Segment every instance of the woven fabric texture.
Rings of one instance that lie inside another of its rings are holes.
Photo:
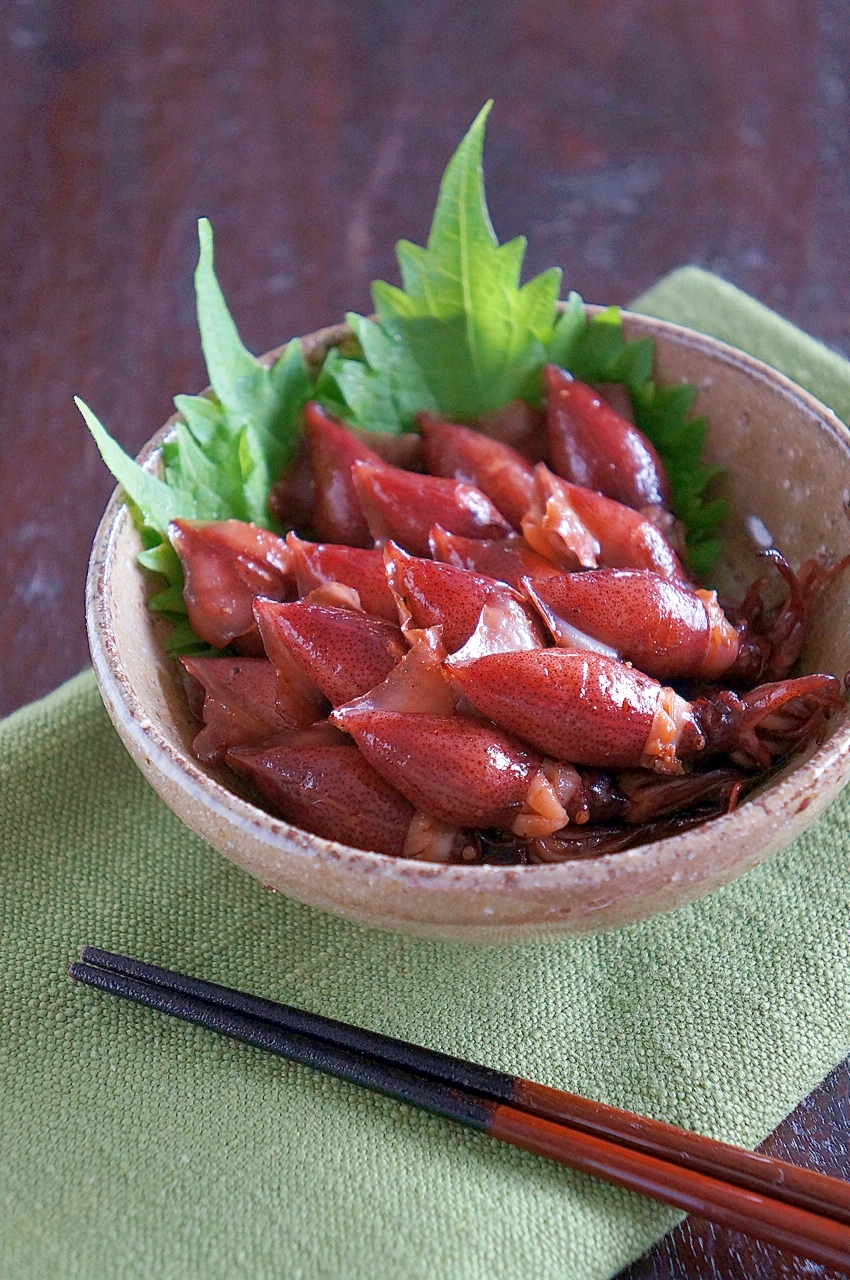
[[[462,1055],[746,1145],[755,1145],[850,1049],[850,795],[843,796],[795,846],[736,883],[677,913],[603,936],[519,947],[471,948],[404,938],[355,926],[270,894],[183,828],[138,774],[107,721],[90,672],[0,724],[0,1275],[23,1280],[228,1280],[243,1276],[258,1280],[593,1280],[614,1274],[675,1222],[674,1212],[451,1124],[72,983],[64,972],[84,942],[99,945]],[[715,284],[691,279],[691,322],[710,331]],[[845,365],[843,395],[850,403],[850,366]]]

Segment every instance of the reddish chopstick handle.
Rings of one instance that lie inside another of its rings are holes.
[[[671,1164],[650,1154],[489,1099],[469,1089],[345,1047],[249,1013],[246,1009],[226,1007],[169,985],[159,985],[115,968],[106,969],[84,962],[70,965],[69,973],[73,978],[366,1087],[453,1119],[509,1143],[747,1233],[827,1265],[850,1270],[850,1226],[707,1175],[692,1168]],[[628,1121],[642,1119],[620,1112]],[[238,1003],[248,999],[231,992]],[[569,1095],[559,1095],[567,1105]]]
[[[783,1161],[739,1148],[705,1136],[521,1078],[515,1078],[511,1101],[516,1107],[557,1123],[565,1124],[630,1147],[720,1180],[729,1181],[756,1193],[771,1196],[817,1213],[823,1213],[850,1226],[850,1183]]]
[[[850,1184],[840,1180],[601,1103],[356,1027],[88,946],[82,950],[83,966],[148,984],[277,1026],[283,1031],[304,1035],[427,1077],[448,1087],[477,1095],[480,1104],[511,1106],[706,1175],[850,1225]]]
[[[672,1165],[642,1152],[501,1104],[494,1108],[486,1132],[503,1141],[706,1218],[718,1224],[739,1231],[833,1267],[850,1270],[850,1226],[768,1198],[685,1167]]]

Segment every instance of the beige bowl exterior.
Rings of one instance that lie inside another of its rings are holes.
[[[228,775],[199,764],[191,755],[192,726],[176,665],[163,648],[167,625],[145,607],[152,584],[134,563],[141,542],[116,489],[95,537],[87,585],[87,621],[94,669],[107,710],[125,746],[154,789],[187,826],[270,889],[348,919],[424,937],[475,943],[515,943],[544,937],[607,930],[677,908],[740,876],[790,843],[828,806],[850,777],[850,714],[834,716],[826,743],[799,758],[736,811],[683,834],[625,852],[545,866],[451,866],[407,861],[354,849],[311,835],[262,811],[232,791]],[[720,585],[739,591],[764,570],[746,523],[753,515],[762,521],[792,565],[825,549],[840,557],[850,553],[850,434],[833,413],[800,388],[761,363],[717,341],[672,324],[628,313],[623,319],[629,339],[649,335],[656,341],[656,376],[664,385],[689,380],[699,389],[696,411],[709,417],[708,459],[726,468],[725,495],[730,505],[726,553],[717,574]],[[803,668],[843,675],[850,667],[850,572],[832,584],[817,608],[803,660]],[[342,325],[305,339],[307,355],[315,360],[349,332]],[[158,449],[170,422],[147,444],[138,461],[152,470],[159,465]]]

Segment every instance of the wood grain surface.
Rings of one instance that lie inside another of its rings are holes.
[[[369,280],[396,277],[392,244],[401,235],[423,242],[443,165],[485,97],[496,97],[485,156],[493,220],[501,239],[527,233],[529,272],[555,264],[589,301],[625,302],[668,270],[691,261],[717,271],[845,353],[850,353],[850,126],[847,121],[850,29],[842,0],[557,0],[421,1],[275,0],[4,0],[0,77],[2,184],[0,308],[4,323],[0,465],[0,713],[43,694],[86,664],[83,587],[88,548],[112,484],[70,400],[81,393],[128,450],[135,451],[171,411],[171,396],[205,385],[190,291],[199,214],[215,224],[219,276],[246,343],[256,352],[369,306]],[[825,1277],[827,1273],[691,1221],[626,1273],[630,1277]],[[848,1175],[850,1075],[845,1065],[782,1128],[770,1148]]]

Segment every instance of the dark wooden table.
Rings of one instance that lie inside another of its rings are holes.
[[[592,301],[624,302],[678,264],[697,263],[723,274],[840,350],[850,354],[850,124],[850,27],[842,0],[652,0],[489,0],[488,4],[275,0],[3,0],[4,34],[0,56],[2,316],[5,322],[0,484],[0,713],[46,693],[88,661],[81,602],[88,548],[112,484],[70,399],[79,392],[131,452],[170,414],[172,394],[205,385],[191,292],[198,215],[210,215],[216,230],[219,274],[246,343],[256,352],[369,306],[369,281],[395,277],[393,242],[402,235],[423,242],[443,165],[484,98],[496,96],[486,155],[492,214],[501,239],[528,234],[530,270],[561,264],[566,282]],[[827,1277],[826,1271],[690,1221],[626,1273],[630,1277]],[[770,1149],[850,1177],[850,1071],[845,1063],[769,1140]]]

